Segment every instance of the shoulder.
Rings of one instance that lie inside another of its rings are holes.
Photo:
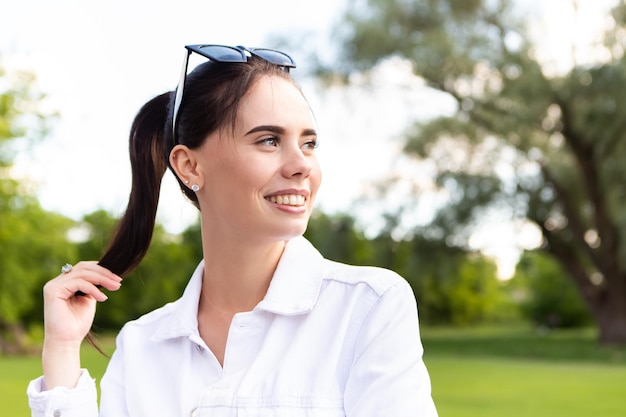
[[[128,321],[122,328],[119,335],[123,338],[131,337],[133,339],[139,335],[142,339],[146,339],[158,332],[163,322],[171,320],[175,313],[180,300],[167,304],[150,312],[149,312],[134,320]]]
[[[391,270],[379,267],[363,266],[356,266],[330,261],[325,261],[326,266],[322,283],[316,305],[316,310],[325,314],[330,310],[333,323],[340,322],[342,318],[348,321],[347,327],[352,328],[355,343],[360,341],[366,345],[372,340],[385,333],[385,329],[399,326],[403,328],[412,329],[418,328],[419,324],[417,310],[417,302],[412,289],[407,280],[397,273]],[[389,340],[399,340],[395,337]]]
[[[137,318],[126,323],[126,326],[149,326],[160,323],[163,319],[172,315],[177,309],[177,307],[181,300],[176,300],[176,301],[168,303]]]
[[[201,280],[203,269],[203,262],[201,262],[196,269],[182,295],[178,300],[171,302],[136,319],[125,324],[121,333],[131,334],[154,341],[182,336],[187,336],[197,331],[197,309],[199,296],[201,288]]]
[[[324,281],[331,282],[356,287],[366,287],[379,297],[393,289],[403,292],[412,291],[407,281],[400,275],[394,271],[384,268],[372,266],[359,266],[346,264],[325,259],[324,277]]]

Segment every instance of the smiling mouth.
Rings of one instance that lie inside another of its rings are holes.
[[[303,206],[305,202],[305,197],[301,195],[289,194],[291,195],[281,195],[264,197],[268,200],[273,203],[281,205],[297,206]]]

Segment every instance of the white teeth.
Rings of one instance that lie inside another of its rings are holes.
[[[273,203],[279,204],[281,205],[300,206],[304,205],[305,200],[304,196],[300,195],[281,195],[277,196],[271,196],[266,198]]]

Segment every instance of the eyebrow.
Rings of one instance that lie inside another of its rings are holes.
[[[285,129],[279,126],[269,125],[261,125],[253,128],[245,134],[246,136],[253,133],[262,132],[272,132],[278,134],[285,134]],[[317,133],[315,129],[305,129],[301,132],[301,136],[317,136]]]

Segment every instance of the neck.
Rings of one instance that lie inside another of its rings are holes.
[[[213,309],[226,313],[234,313],[251,310],[262,300],[266,293],[277,265],[285,246],[285,242],[281,241],[265,245],[251,244],[236,242],[213,241],[203,236],[204,268],[201,303],[207,302]]]

